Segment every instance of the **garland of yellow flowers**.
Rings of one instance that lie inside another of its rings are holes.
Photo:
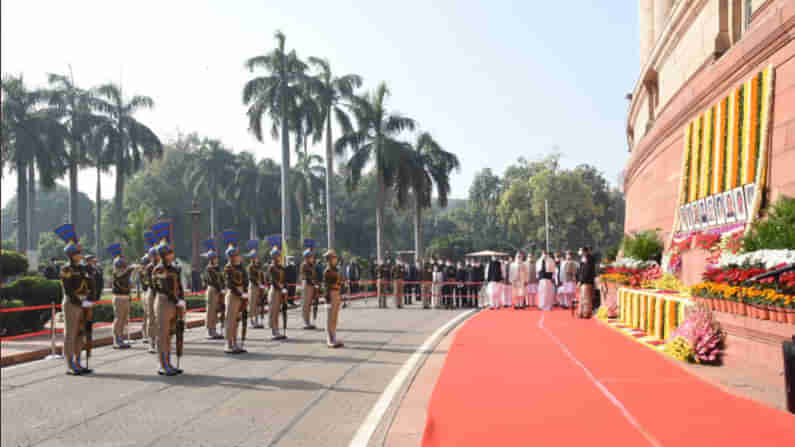
[[[746,227],[746,235],[751,229],[751,223],[758,218],[760,211],[763,195],[763,191],[766,184],[767,166],[769,153],[767,141],[769,124],[770,111],[772,104],[772,95],[774,82],[775,72],[771,64],[763,70],[761,78],[762,90],[762,95],[760,107],[759,125],[760,129],[759,136],[760,147],[758,151],[758,159],[755,182],[755,192],[752,204],[747,204],[749,213],[748,225]]]

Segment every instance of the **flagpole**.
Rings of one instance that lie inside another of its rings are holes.
[[[546,245],[546,249],[548,253],[549,251],[549,231],[548,210],[548,200],[545,199],[545,223]]]

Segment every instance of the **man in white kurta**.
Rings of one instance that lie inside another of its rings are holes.
[[[572,253],[570,251],[566,253],[566,257],[560,265],[560,280],[562,284],[561,289],[562,293],[559,295],[560,305],[565,308],[568,308],[572,303],[576,289],[576,275],[578,264],[573,259]]]
[[[538,290],[538,278],[536,266],[536,260],[531,251],[528,255],[526,265],[528,276],[526,298],[527,307],[536,305],[536,297]]]

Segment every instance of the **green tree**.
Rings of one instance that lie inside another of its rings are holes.
[[[226,191],[235,177],[235,156],[223,146],[219,140],[211,139],[204,139],[190,166],[186,169],[186,184],[193,192],[193,197],[209,197],[210,233],[213,237],[217,237],[217,212],[219,198],[224,196]]]
[[[112,83],[102,85],[96,89],[96,94],[104,100],[101,104],[101,108],[108,116],[112,123],[108,132],[108,148],[115,168],[116,178],[113,218],[115,228],[122,229],[125,179],[142,168],[144,159],[148,161],[163,156],[163,147],[159,138],[149,127],[135,119],[134,115],[141,110],[154,108],[154,102],[149,96],[137,95],[133,96],[129,101],[125,101],[120,87]]]
[[[293,188],[295,192],[296,203],[299,214],[299,227],[301,232],[300,236],[302,241],[307,235],[307,222],[305,221],[306,213],[317,207],[320,202],[320,193],[323,189],[325,173],[323,166],[323,158],[318,155],[309,153],[305,148],[303,151],[299,151],[293,176]]]
[[[4,136],[5,148],[4,159],[10,161],[18,177],[17,188],[18,250],[22,252],[36,247],[38,243],[38,231],[33,225],[37,218],[36,211],[36,170],[39,170],[41,185],[48,189],[55,187],[55,179],[64,173],[65,167],[65,130],[57,120],[57,115],[45,107],[46,92],[39,90],[30,90],[26,87],[22,77],[3,77],[0,84],[4,97],[2,108],[4,130],[8,133]]]
[[[356,89],[361,86],[362,80],[360,76],[353,74],[335,77],[332,72],[330,64],[327,60],[311,56],[308,60],[319,72],[314,76],[316,101],[320,106],[321,120],[325,126],[320,128],[322,133],[325,137],[326,151],[326,179],[325,183],[327,239],[327,246],[331,249],[335,248],[335,217],[336,213],[333,200],[329,199],[333,196],[331,189],[333,185],[334,167],[334,160],[332,126],[332,114],[336,117],[337,123],[344,129],[351,127],[350,118],[345,110],[350,104],[350,100],[353,96]]]
[[[305,94],[306,75],[307,65],[301,61],[295,51],[285,52],[285,35],[278,30],[275,34],[276,46],[269,54],[252,57],[245,62],[245,66],[251,73],[258,69],[264,69],[267,73],[263,76],[254,77],[245,84],[243,91],[243,103],[248,106],[249,131],[261,142],[263,141],[262,119],[267,115],[271,122],[270,136],[275,139],[280,137],[282,149],[281,181],[282,234],[289,248],[292,241],[292,213],[290,207],[290,153],[289,132],[293,127],[290,119],[300,115],[297,110],[301,99]]]
[[[432,206],[432,186],[436,186],[438,205],[443,208],[447,206],[448,198],[450,191],[450,175],[452,171],[460,169],[460,163],[455,154],[445,151],[428,132],[424,132],[419,135],[413,148],[415,152],[416,160],[415,164],[421,170],[413,176],[412,188],[414,193],[414,226],[415,254],[417,261],[423,257],[422,211]]]
[[[415,124],[413,120],[397,113],[389,113],[386,107],[386,100],[390,93],[385,83],[381,83],[375,91],[354,99],[353,109],[358,129],[350,127],[343,130],[343,134],[335,144],[335,151],[340,155],[350,148],[353,152],[346,166],[350,173],[348,180],[349,188],[357,187],[363,168],[370,160],[374,160],[377,186],[376,203],[376,250],[378,259],[383,260],[384,205],[386,198],[386,189],[394,188],[396,201],[401,206],[406,203],[406,198],[412,182],[412,176],[417,173],[416,158],[409,144],[397,140],[396,136],[405,130],[414,130]]]

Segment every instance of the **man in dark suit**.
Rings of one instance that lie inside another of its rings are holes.
[[[579,308],[577,314],[579,318],[590,318],[592,311],[592,305],[594,285],[596,274],[596,267],[593,255],[592,256],[590,247],[583,247],[580,252],[581,256],[580,263],[576,276],[578,284],[580,288],[580,299]]]
[[[489,287],[493,288],[497,288],[501,287],[501,282],[503,281],[502,268],[500,261],[498,261],[496,256],[493,256],[491,261],[488,265],[486,273],[486,282],[489,283]],[[500,299],[502,295],[501,293],[492,293],[489,299],[490,310],[500,307]]]
[[[406,278],[405,292],[404,297],[406,304],[412,304],[413,300],[413,295],[416,295],[417,286],[418,286],[417,282],[419,278],[419,271],[415,263],[413,263],[408,265],[408,267],[406,270]]]

